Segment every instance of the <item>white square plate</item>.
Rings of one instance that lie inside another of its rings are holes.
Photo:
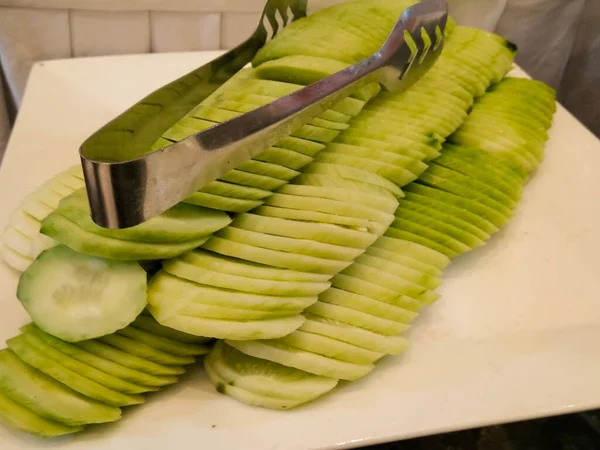
[[[279,412],[250,407],[215,392],[199,368],[191,370],[179,384],[149,396],[146,404],[126,409],[122,422],[93,427],[75,436],[45,441],[0,427],[1,449],[163,450],[173,448],[203,448],[213,450],[293,450],[347,448],[494,423],[506,422],[600,407],[600,175],[600,142],[568,113],[559,106],[545,160],[527,188],[514,219],[484,247],[456,259],[445,274],[439,302],[426,310],[408,334],[413,346],[402,357],[387,357],[370,376],[335,390],[333,394],[298,410]],[[78,164],[78,145],[96,129],[149,92],[213,58],[219,52],[204,52],[63,60],[36,64],[31,75],[24,100],[0,173],[0,227],[25,194],[70,164]],[[2,264],[0,268],[0,340],[14,336],[29,319],[15,297],[17,275]]]

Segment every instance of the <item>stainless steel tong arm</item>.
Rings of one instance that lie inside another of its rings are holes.
[[[139,224],[163,212],[230,170],[259,154],[360,87],[377,80],[390,90],[405,89],[420,77],[433,63],[441,51],[448,8],[444,0],[426,0],[404,11],[380,50],[368,58],[259,108],[207,129],[155,152],[123,162],[105,162],[93,160],[81,155],[93,220],[99,225],[108,228],[125,228]],[[409,72],[416,73],[406,77]]]

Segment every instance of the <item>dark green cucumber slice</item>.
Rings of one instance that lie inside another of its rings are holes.
[[[31,339],[30,335],[24,334],[7,340],[8,347],[24,362],[48,376],[70,388],[74,391],[105,404],[115,406],[125,406],[144,402],[143,396],[137,395],[129,395],[113,390],[66,367],[51,358],[48,357],[37,348],[35,339]]]
[[[116,230],[100,227],[93,222],[90,215],[90,210],[86,192],[82,189],[63,199],[59,205],[59,211],[66,218],[76,223],[86,231],[100,235],[118,239],[136,241],[144,243],[174,243],[190,241],[204,237],[228,225],[232,221],[224,212],[181,203],[171,208],[162,214],[134,227]]]
[[[51,334],[67,341],[79,341],[111,333],[131,323],[146,306],[146,273],[139,264],[133,262],[115,261],[80,254],[64,246],[60,245],[43,252],[20,277],[17,292],[18,298],[38,326]]]
[[[121,418],[121,410],[117,407],[106,405],[85,397],[75,392],[23,362],[9,349],[5,349],[0,352],[0,391],[12,400],[27,408],[32,412],[48,419],[57,421],[69,426],[77,426],[95,423],[113,422]]]
[[[50,420],[43,417],[32,412],[27,408],[5,395],[0,388],[0,420],[13,428],[44,438],[50,438],[78,432],[84,429],[80,426],[69,426],[56,421]]]
[[[173,257],[202,245],[208,237],[201,238],[180,243],[147,243],[128,241],[98,235],[94,233],[87,232],[74,222],[66,218],[59,212],[54,212],[42,222],[41,232],[76,251],[82,253],[103,258],[127,261],[165,259]]]
[[[135,341],[143,342],[151,347],[170,354],[181,356],[197,356],[206,354],[210,350],[210,346],[206,345],[187,343],[177,341],[161,336],[157,336],[152,333],[130,326],[116,332],[116,334],[129,338]]]

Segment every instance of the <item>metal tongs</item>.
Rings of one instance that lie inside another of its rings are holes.
[[[424,0],[406,9],[396,23],[382,47],[372,56],[264,106],[209,128],[157,151],[147,153],[156,138],[156,129],[166,130],[213,92],[252,59],[260,48],[282,28],[293,21],[306,15],[306,0],[267,0],[258,28],[252,36],[238,47],[149,95],[89,137],[79,149],[93,221],[104,228],[125,228],[137,225],[165,211],[225,173],[262,152],[296,129],[360,87],[374,81],[380,82],[387,90],[397,92],[407,89],[429,69],[442,51],[448,8],[445,0]]]

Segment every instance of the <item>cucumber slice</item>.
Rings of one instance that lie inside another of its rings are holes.
[[[195,359],[191,356],[184,356],[171,353],[161,350],[151,345],[151,342],[143,342],[125,336],[120,333],[116,333],[98,338],[99,341],[121,350],[131,355],[140,357],[152,362],[165,365],[177,366],[195,363]]]
[[[205,249],[221,254],[277,267],[323,274],[334,274],[339,272],[349,265],[352,261],[342,261],[289,253],[281,251],[262,248],[251,245],[240,243],[214,236],[204,246]]]
[[[270,217],[290,220],[295,221],[314,223],[328,224],[351,228],[357,230],[363,230],[374,235],[381,233],[384,225],[371,221],[354,217],[349,217],[314,211],[267,206],[260,206],[252,211],[254,214],[265,217]]]
[[[364,296],[335,288],[330,288],[319,296],[319,302],[345,307],[386,319],[395,321],[406,324],[411,323],[418,315],[418,313],[386,303]]]
[[[119,331],[115,334],[129,338],[135,341],[143,342],[149,346],[164,352],[180,356],[196,356],[203,355],[209,352],[212,346],[204,345],[180,342],[161,336],[157,336],[153,334],[136,328],[131,326],[129,326]]]
[[[228,385],[235,386],[262,397],[290,400],[294,400],[294,406],[316,399],[333,389],[337,384],[337,379],[317,376],[309,373],[268,361],[258,359],[247,355],[226,344],[222,341],[218,341],[212,351],[204,359],[204,364],[209,366],[225,380]]]
[[[399,187],[394,183],[379,175],[359,168],[346,166],[341,164],[319,163],[311,163],[303,169],[303,175],[312,174],[328,176],[360,182],[364,183],[385,189],[392,193],[395,197],[400,198],[404,195]]]
[[[146,306],[146,272],[135,262],[114,261],[83,255],[61,245],[45,251],[30,265],[20,278],[17,291],[18,298],[38,326],[53,335],[70,342],[83,340],[111,333],[131,323]]]
[[[43,332],[32,323],[21,328],[23,335],[34,348],[55,363],[83,376],[95,382],[112,390],[128,394],[138,394],[157,389],[131,383],[104,371],[98,369],[91,365],[84,363],[68,355],[76,348],[55,338],[47,339],[48,343],[42,336]],[[58,340],[57,348],[53,347],[51,342],[57,343]],[[67,350],[63,352],[59,349],[66,347]]]
[[[33,239],[23,234],[11,226],[10,225],[6,227],[2,236],[2,241],[5,246],[22,255],[29,258],[34,258],[38,255],[34,255],[33,246]]]
[[[288,335],[278,339],[278,343],[309,352],[347,362],[361,365],[366,364],[372,364],[382,358],[385,354],[366,349],[326,336],[296,330],[296,331]]]
[[[275,193],[265,201],[264,205],[307,211],[313,211],[370,220],[374,220],[385,225],[389,225],[393,219],[390,213],[366,206],[359,203],[351,203],[327,198],[309,197],[304,196],[278,193]]]
[[[164,325],[187,333],[192,334],[217,337],[221,339],[251,340],[254,339],[270,339],[282,336],[291,333],[296,329],[304,322],[304,318],[299,314],[295,316],[266,320],[244,321],[233,321],[210,319],[179,315],[172,315],[163,319],[160,315],[160,311],[156,311],[152,306],[149,309],[157,320]]]
[[[412,242],[429,248],[439,252],[448,257],[453,258],[459,255],[463,250],[458,251],[450,248],[428,237],[421,236],[420,232],[426,232],[427,228],[412,226],[409,222],[408,226],[412,231],[405,229],[401,229],[392,226],[386,231],[385,236],[400,240]],[[401,228],[405,228],[405,224],[400,224]],[[435,238],[439,238],[438,234]]]
[[[25,271],[33,261],[33,259],[27,256],[23,255],[4,245],[0,245],[0,253],[5,263],[14,269],[19,272]]]
[[[136,226],[117,230],[100,227],[93,222],[90,215],[90,209],[85,190],[80,190],[63,199],[60,204],[58,211],[65,217],[74,222],[86,231],[111,238],[148,243],[181,243],[202,238],[228,225],[232,221],[226,213],[183,203],[176,205],[160,215]]]
[[[261,200],[271,195],[271,191],[246,186],[242,186],[237,184],[220,181],[212,181],[202,188],[201,192],[224,197],[231,197],[246,200]]]
[[[435,266],[411,257],[393,251],[389,251],[374,245],[366,249],[365,256],[370,255],[384,260],[388,263],[393,262],[405,268],[409,268],[436,278],[442,275],[442,270]],[[402,274],[402,271],[397,272]]]
[[[237,259],[214,254],[203,249],[199,249],[194,251],[186,253],[180,257],[184,261],[202,268],[224,273],[246,277],[269,280],[286,281],[323,282],[328,282],[329,278],[327,275],[281,269]]]
[[[276,340],[250,341],[236,341],[226,340],[227,344],[248,355],[258,358],[264,359],[311,373],[316,375],[347,380],[355,380],[368,374],[375,367],[371,364],[355,364],[320,355],[283,344]]]
[[[407,280],[391,271],[392,266],[390,263],[389,270],[382,270],[381,267],[374,267],[368,264],[364,264],[365,260],[357,262],[340,273],[344,275],[352,276],[357,278],[376,283],[384,287],[395,290],[399,294],[407,295],[412,297],[416,297],[426,292],[428,288],[417,283]]]
[[[0,388],[0,420],[12,428],[45,438],[50,438],[78,432],[84,429],[80,426],[69,426],[56,421],[50,420],[36,414],[4,394],[3,394]]]
[[[245,172],[241,170],[235,169],[227,172],[227,173],[220,177],[220,180],[231,183],[249,187],[272,191],[286,184],[286,180],[271,177],[254,173]]]
[[[387,336],[393,336],[398,335],[408,329],[408,324],[385,319],[345,307],[321,302],[316,302],[304,311],[312,316],[317,316],[354,326]]]
[[[310,296],[317,295],[328,288],[330,284],[326,282],[315,283],[315,282],[265,280],[222,273],[198,267],[183,260],[177,259],[173,259],[168,261],[163,262],[163,267],[166,272],[179,277],[201,284],[224,288],[230,288],[246,292],[273,295]]]
[[[299,168],[309,163],[312,159],[295,151],[272,147],[266,150],[253,160],[247,161],[238,167],[239,170],[249,173],[258,174],[274,178],[280,180],[288,181],[300,174],[296,171],[288,167],[299,165]],[[268,159],[282,160],[286,164],[272,163]],[[279,157],[273,156],[273,152],[279,154]],[[294,156],[289,156],[290,152]]]
[[[243,322],[261,320],[266,320],[277,319],[299,314],[302,311],[293,311],[279,310],[275,311],[253,310],[249,310],[229,307],[201,304],[203,303],[189,303],[182,306],[177,313],[179,315],[200,318]],[[164,297],[157,302],[164,304],[168,303],[168,298]]]
[[[181,366],[173,365],[166,365],[154,362],[148,359],[132,354],[100,341],[94,338],[94,340],[82,341],[74,344],[79,348],[85,351],[105,359],[146,374],[156,376],[153,386],[154,385],[160,386],[175,383],[177,380],[175,376],[184,373],[185,369]]]
[[[425,246],[415,243],[387,237],[381,237],[373,246],[409,257],[431,265],[441,270],[445,269],[450,263],[450,259],[446,256]]]
[[[278,236],[246,230],[231,226],[216,235],[219,237],[244,244],[252,245],[263,248],[316,257],[342,261],[352,261],[362,253],[361,249],[330,244],[315,241],[307,239],[301,239]]]
[[[413,311],[417,311],[424,306],[424,302],[418,300],[412,297],[404,295],[399,295],[395,290],[364,280],[342,274],[337,274],[332,280],[332,286],[346,291],[365,296],[406,309]]]
[[[306,313],[306,320],[299,330],[331,337],[339,340],[345,342],[380,353],[396,355],[400,354],[405,351],[408,346],[408,340],[401,336],[386,336],[361,328],[330,319],[316,316]]]
[[[225,197],[204,192],[196,192],[182,201],[182,202],[223,211],[236,212],[240,213],[249,211],[254,208],[262,204],[262,202],[257,200],[251,200],[228,197]],[[163,260],[167,258],[159,258]]]
[[[48,419],[57,421],[69,426],[77,426],[95,423],[114,422],[122,416],[119,408],[100,403],[85,397],[65,387],[60,383],[47,376],[21,361],[10,349],[5,349],[0,352],[0,391],[12,400],[20,404],[36,414]]]
[[[7,342],[8,347],[24,362],[48,376],[70,388],[74,391],[90,398],[109,405],[116,406],[124,406],[143,403],[145,399],[141,395],[128,395],[115,391],[81,375],[58,363],[54,360],[46,356],[35,347],[35,342],[26,334],[9,339]]]
[[[203,344],[209,342],[209,338],[195,336],[184,333],[162,326],[149,315],[140,314],[130,326],[139,330],[143,330],[156,336],[168,338],[168,339],[183,343],[196,344]]]
[[[161,270],[151,281],[148,288],[148,303],[154,307],[153,315],[159,314],[165,317],[175,313],[182,307],[192,303],[235,308],[252,311],[284,311],[288,314],[299,312],[316,301],[316,296],[303,297],[279,296],[252,294],[244,292],[201,285],[196,283],[173,276]],[[161,303],[166,299],[168,303]]]
[[[232,225],[243,229],[281,236],[305,239],[309,239],[320,242],[363,249],[370,245],[377,239],[376,235],[331,224],[325,223],[311,223],[266,216],[255,214],[243,214],[236,217]]]
[[[35,327],[34,330],[37,336],[41,338],[44,342],[63,354],[67,355],[75,360],[92,367],[107,374],[111,375],[131,384],[124,392],[133,393],[143,392],[156,390],[161,386],[174,383],[177,379],[173,376],[155,376],[132,368],[125,364],[118,363],[120,354],[114,348],[116,355],[109,349],[104,355],[113,357],[109,359],[103,356],[98,356],[98,353],[103,354],[102,349],[97,349],[104,344],[94,345],[94,341],[87,341],[93,343],[87,346],[98,350],[96,353],[85,350],[73,344],[68,343],[52,336]],[[184,369],[180,369],[177,373],[182,373]],[[142,364],[145,369],[146,365]]]
[[[352,167],[361,168],[382,176],[386,178],[400,186],[407,184],[417,178],[417,175],[406,169],[383,162],[371,159],[340,154],[321,152],[315,158],[315,162],[320,163],[331,163],[345,165]]]
[[[417,270],[408,266],[380,256],[376,256],[371,253],[365,253],[358,258],[355,262],[362,265],[377,269],[401,278],[410,282],[415,283],[428,289],[435,289],[441,285],[441,280],[437,277],[430,275],[429,273]]]
[[[289,184],[279,189],[277,193],[308,197],[322,198],[341,201],[349,203],[355,203],[376,208],[385,212],[393,213],[398,206],[398,202],[389,192],[387,196],[381,195],[374,195],[368,192],[362,192],[359,190],[329,186],[302,185],[302,180],[295,180],[294,184]],[[339,181],[348,181],[343,179]]]
[[[165,259],[175,256],[200,246],[207,240],[208,236],[194,240],[178,243],[147,243],[128,241],[102,236],[85,231],[74,222],[68,219],[59,212],[54,212],[43,221],[41,232],[46,235],[78,252],[102,258],[128,261]]]

